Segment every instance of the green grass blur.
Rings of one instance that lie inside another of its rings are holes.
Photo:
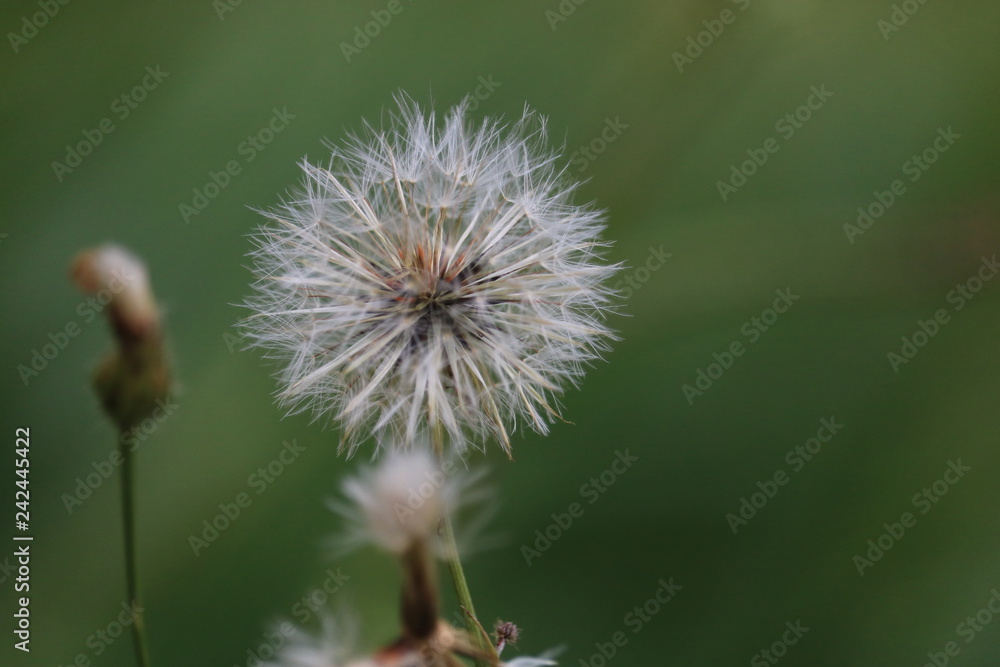
[[[810,631],[781,658],[781,665],[921,665],[954,640],[962,667],[993,666],[1000,651],[1000,619],[971,634],[956,627],[984,607],[1000,581],[998,406],[1000,279],[989,281],[960,311],[947,295],[1000,250],[997,111],[1000,101],[997,3],[928,1],[885,39],[878,21],[892,19],[893,3],[754,0],[735,2],[410,2],[348,63],[341,47],[388,2],[245,3],[219,16],[216,3],[68,3],[28,40],[1,46],[0,259],[4,470],[9,470],[16,426],[32,428],[32,653],[12,650],[13,576],[2,570],[3,665],[69,665],[82,653],[95,665],[133,666],[130,642],[88,639],[114,619],[124,598],[117,478],[110,479],[70,514],[61,499],[110,452],[116,437],[88,389],[89,372],[112,342],[66,277],[75,251],[113,239],[145,257],[165,310],[180,389],[177,410],[139,450],[140,562],[154,665],[245,665],[273,620],[295,615],[294,605],[338,568],[350,578],[329,604],[355,608],[362,621],[359,651],[393,638],[399,576],[392,561],[370,551],[331,561],[323,542],[339,526],[323,502],[365,457],[337,458],[337,433],[283,414],[272,404],[270,369],[231,338],[249,280],[246,236],[300,175],[296,162],[379,115],[400,88],[442,110],[491,81],[476,114],[516,116],[526,102],[546,116],[585,198],[608,210],[612,255],[635,285],[615,325],[624,339],[565,401],[566,419],[547,437],[519,435],[512,465],[492,446],[471,465],[490,464],[501,509],[491,528],[507,539],[465,563],[483,621],[513,620],[523,627],[526,654],[565,644],[561,664],[602,667],[594,648],[622,630],[628,641],[607,664],[745,665],[799,619]],[[306,450],[211,546],[195,556],[187,541],[293,438]],[[17,369],[71,321],[82,329],[39,376],[24,384]],[[521,550],[574,501],[585,511],[529,568]],[[861,577],[853,560],[908,510],[917,522]],[[780,469],[790,480],[734,535],[726,518]],[[886,358],[941,308],[951,319],[895,373]],[[233,159],[241,169],[201,213],[185,221],[179,208]],[[746,351],[690,405],[682,390],[737,340]],[[924,515],[911,499],[959,459],[971,469]],[[724,202],[717,185],[771,137],[779,148]],[[625,449],[639,461],[591,505],[580,491]],[[798,471],[785,457],[831,417],[845,427]],[[52,165],[107,117],[114,127],[77,167],[58,176]],[[852,244],[844,230],[898,178],[906,189]],[[787,288],[800,299],[754,341],[740,330]],[[933,146],[940,127],[961,136],[914,180],[903,164]],[[632,613],[672,577],[683,590],[638,629]],[[3,33],[20,33],[40,4],[18,0],[0,8]],[[265,148],[240,148],[278,109],[295,115]],[[169,74],[133,109],[114,101],[142,81],[151,66]],[[792,132],[776,124],[809,100],[813,86],[833,94]],[[687,64],[674,57],[707,29],[703,20],[722,32]],[[13,533],[13,473],[7,472],[0,507],[4,536]],[[624,126],[591,162],[578,151],[617,121]],[[642,267],[659,248],[673,255],[652,273]],[[561,6],[577,9],[552,27],[546,13]]]

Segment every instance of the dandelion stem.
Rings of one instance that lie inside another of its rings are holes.
[[[124,438],[119,438],[119,450],[123,458],[121,469],[122,510],[124,541],[127,596],[131,603],[134,614],[132,630],[137,662],[140,667],[149,667],[150,662],[144,623],[144,610],[140,603],[137,567],[135,529],[134,476],[133,453],[124,444]]]
[[[451,516],[446,512],[444,518],[444,536],[448,553],[447,562],[459,603],[466,615],[466,625],[473,642],[487,655],[496,655],[491,643],[482,641],[479,631],[481,627],[476,614],[471,594],[460,559]],[[444,435],[441,427],[432,429],[435,452],[439,461],[444,462]],[[490,662],[476,658],[475,662],[478,667],[490,667]]]

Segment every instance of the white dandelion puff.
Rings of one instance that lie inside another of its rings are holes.
[[[328,613],[321,614],[322,630],[317,636],[295,626],[293,635],[279,649],[274,660],[264,663],[266,667],[348,667],[346,666],[359,667],[367,662],[349,663],[347,659],[350,652],[353,631]]]
[[[343,552],[370,543],[396,555],[403,555],[415,542],[423,542],[440,556],[448,556],[440,539],[439,528],[442,520],[456,512],[460,504],[465,506],[486,499],[488,495],[479,485],[483,472],[470,473],[452,461],[437,462],[425,447],[408,449],[390,449],[388,456],[374,466],[365,466],[357,475],[346,478],[342,484],[345,500],[329,501],[329,507],[346,520],[347,528],[335,538],[335,545]]]
[[[366,124],[362,133],[337,146],[327,167],[302,162],[306,182],[301,190],[268,216],[274,222],[256,234],[254,293],[245,303],[256,312],[242,323],[253,344],[279,363],[279,402],[291,412],[310,411],[341,422],[343,443],[350,453],[371,434],[382,447],[391,442],[408,446],[426,434],[445,431],[457,452],[494,436],[510,456],[509,435],[525,423],[544,434],[558,414],[557,395],[582,378],[586,364],[599,356],[614,337],[604,322],[615,295],[605,282],[620,267],[603,262],[603,212],[571,202],[576,187],[555,164],[558,156],[545,147],[545,122],[529,110],[509,128],[492,119],[473,126],[467,119],[468,102],[451,110],[442,123],[402,95],[382,130]]]

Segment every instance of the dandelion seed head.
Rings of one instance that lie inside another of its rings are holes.
[[[488,473],[488,468],[467,469],[459,460],[438,461],[429,451],[429,445],[409,448],[389,448],[386,455],[375,464],[362,466],[357,474],[346,477],[342,482],[342,496],[328,501],[328,507],[344,520],[344,526],[329,541],[332,556],[340,557],[358,548],[371,545],[401,557],[417,542],[424,542],[431,553],[442,559],[454,558],[441,535],[441,523],[447,515],[456,520],[458,553],[467,555],[496,546],[497,538],[485,532],[498,507],[492,487],[484,481]]]
[[[349,521],[348,533],[340,538],[347,547],[370,543],[401,556],[415,541],[435,542],[439,525],[455,498],[457,489],[454,479],[449,479],[426,450],[415,448],[407,451],[393,450],[376,467],[366,467],[356,476],[348,477],[343,483],[343,492],[349,504],[331,503],[332,508]]]
[[[571,202],[575,187],[555,165],[557,156],[545,147],[545,122],[529,110],[510,127],[491,119],[474,126],[467,118],[468,103],[456,107],[441,121],[402,95],[384,127],[367,126],[335,148],[326,167],[303,162],[305,185],[278,209],[266,214],[273,221],[256,235],[254,294],[245,302],[255,313],[242,324],[252,343],[279,362],[279,402],[291,412],[305,411],[340,422],[344,447],[351,451],[372,434],[378,444],[415,442],[429,433],[445,433],[457,451],[494,437],[510,455],[510,434],[525,424],[544,434],[558,414],[558,395],[581,378],[587,363],[600,355],[614,337],[604,322],[615,295],[605,282],[619,267],[602,261],[603,213]]]

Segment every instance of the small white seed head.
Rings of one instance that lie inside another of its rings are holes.
[[[375,467],[365,468],[358,476],[345,479],[342,491],[351,504],[330,503],[332,508],[347,519],[351,525],[343,540],[347,547],[369,542],[397,555],[403,555],[416,541],[423,541],[429,546],[436,545],[439,525],[456,497],[456,480],[450,477],[424,448],[416,448],[406,451],[394,450]]]

